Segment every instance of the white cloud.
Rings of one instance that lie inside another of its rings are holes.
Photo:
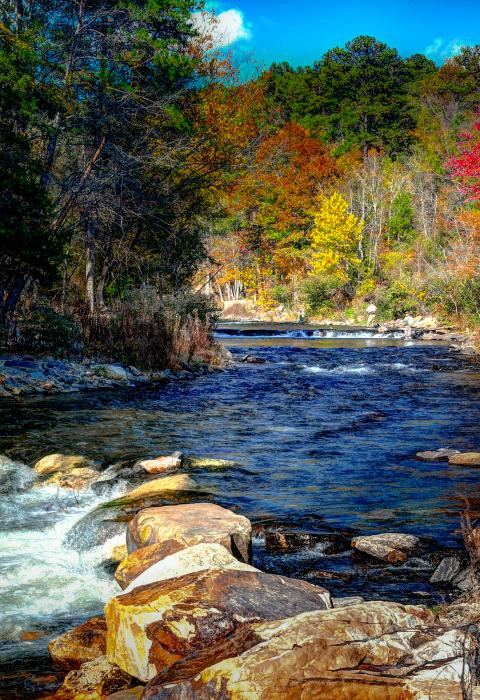
[[[230,9],[216,14],[209,12],[197,12],[192,15],[192,21],[194,26],[200,34],[211,36],[214,44],[217,48],[229,46],[239,40],[251,40],[252,34],[250,23],[246,23],[243,14],[239,11],[235,9]]]
[[[432,42],[425,50],[425,54],[433,59],[437,58],[446,59],[458,54],[463,46],[471,45],[471,42],[456,38],[449,40],[437,37]]]

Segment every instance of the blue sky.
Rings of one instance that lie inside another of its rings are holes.
[[[340,45],[361,34],[368,34],[396,48],[405,56],[418,52],[425,53],[439,65],[463,44],[480,44],[480,0],[362,0],[299,0],[293,1],[243,0],[233,3],[226,0],[211,0],[206,7],[214,8],[219,20],[219,42],[239,53],[253,54],[262,66],[285,60],[295,66],[308,64],[319,58],[327,49]]]

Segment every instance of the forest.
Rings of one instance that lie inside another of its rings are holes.
[[[0,7],[0,336],[3,347],[65,352],[76,346],[104,353],[111,349],[142,364],[145,346],[154,347],[155,362],[168,363],[158,348],[158,337],[174,353],[172,337],[202,339],[225,301],[248,300],[258,312],[306,314],[311,318],[354,318],[370,303],[376,304],[380,320],[433,312],[464,325],[480,324],[480,46],[466,46],[439,67],[421,53],[407,57],[373,37],[361,36],[328,51],[311,66],[297,68],[278,62],[267,68],[240,64],[192,19],[203,7],[191,0],[6,0]]]

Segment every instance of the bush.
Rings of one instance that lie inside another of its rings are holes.
[[[317,313],[332,308],[335,296],[337,295],[342,286],[341,282],[333,276],[323,275],[308,277],[301,286],[300,297],[308,312],[313,313]]]
[[[131,292],[125,300],[117,302],[110,313],[84,318],[83,325],[86,348],[91,355],[98,356],[147,369],[161,369],[165,368],[178,369],[185,364],[189,364],[196,355],[210,363],[218,353],[218,347],[211,335],[217,311],[208,297],[195,293],[186,293],[176,296],[160,296],[153,288],[145,287]]]
[[[402,282],[394,281],[388,288],[381,290],[377,295],[376,302],[379,318],[386,320],[397,318],[401,318],[407,315],[416,315],[420,310],[420,302],[408,288]]]
[[[292,290],[285,286],[280,284],[274,286],[271,292],[271,297],[273,301],[280,305],[286,306],[287,307],[291,306],[293,299],[293,295]]]
[[[23,312],[15,321],[4,338],[4,344],[11,352],[25,352],[42,353],[57,356],[69,355],[78,348],[81,337],[81,327],[72,316],[60,313],[47,306],[37,306]]]
[[[469,317],[476,322],[480,322],[480,277],[474,277],[464,280],[459,280],[453,279],[448,283],[444,284],[438,292],[437,300],[443,307],[447,314],[464,315]]]

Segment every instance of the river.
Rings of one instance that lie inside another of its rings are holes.
[[[286,334],[282,337],[227,337],[222,339],[238,359],[249,352],[267,361],[263,364],[242,364],[188,381],[177,381],[155,387],[24,399],[0,403],[0,452],[28,464],[50,452],[81,453],[105,465],[116,461],[181,451],[186,454],[234,460],[236,466],[226,471],[198,471],[193,475],[200,488],[222,505],[236,509],[256,522],[268,519],[304,524],[326,532],[363,533],[402,531],[430,538],[433,547],[457,547],[462,497],[475,495],[480,479],[479,470],[415,460],[416,451],[447,446],[463,450],[480,448],[480,372],[475,361],[450,351],[447,346],[393,339],[292,337]],[[2,479],[0,562],[1,611],[0,630],[0,673],[6,698],[35,697],[38,676],[57,682],[46,651],[47,642],[59,632],[101,611],[105,601],[119,590],[89,552],[74,552],[62,543],[71,526],[104,498],[90,494],[61,493],[54,488],[31,488],[31,469],[22,467]],[[371,567],[354,564],[348,552],[327,556],[321,545],[285,555],[267,551],[260,536],[254,540],[254,563],[267,570],[295,575],[311,580],[314,570],[336,571],[345,576],[319,582],[337,595],[354,595],[403,601],[434,603],[446,594],[428,584],[432,566],[422,559],[403,567]]]

